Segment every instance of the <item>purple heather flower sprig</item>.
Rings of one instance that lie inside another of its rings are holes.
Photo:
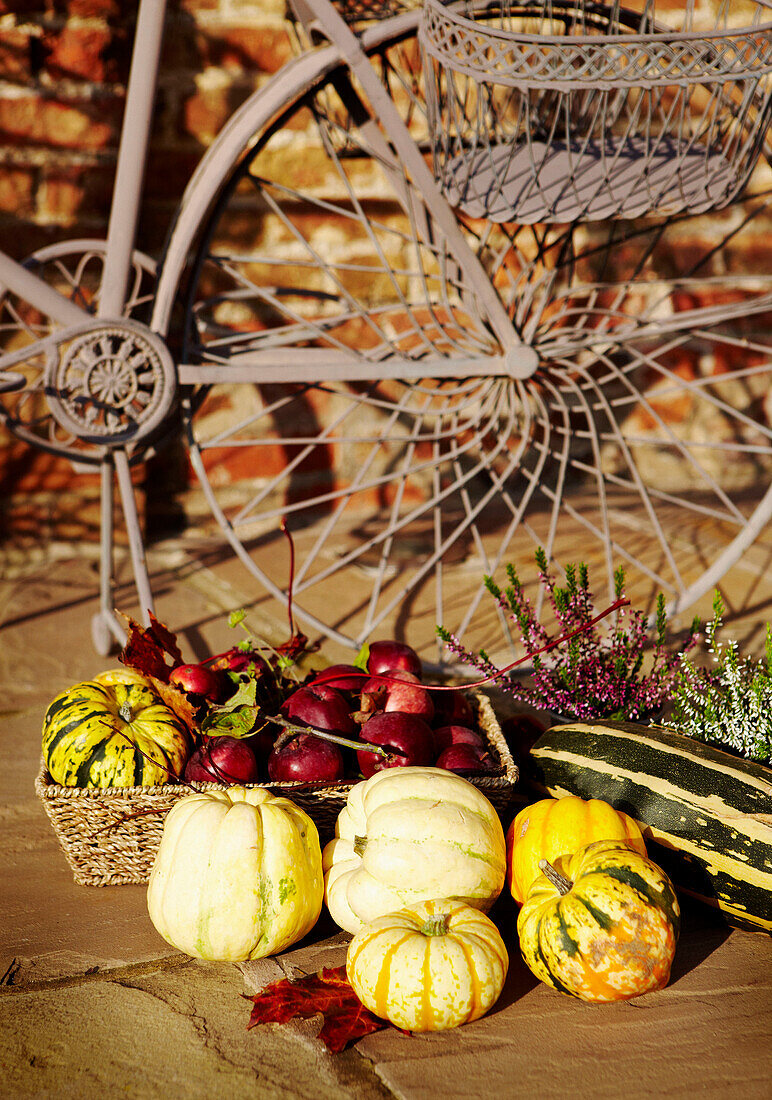
[[[652,665],[647,673],[641,672],[650,635],[643,612],[622,608],[611,625],[604,624],[602,631],[593,620],[595,613],[586,564],[566,566],[565,585],[559,585],[550,571],[543,549],[535,554],[541,582],[563,635],[580,630],[564,644],[550,650],[547,654],[534,656],[529,686],[511,677],[497,677],[498,685],[517,701],[572,718],[586,720],[609,718],[633,720],[643,718],[660,708],[671,693],[681,671],[681,656],[695,644],[698,621],[694,622],[684,645],[675,653],[665,649],[667,623],[663,595],[658,596]],[[501,609],[518,625],[526,652],[532,655],[549,644],[551,638],[539,620],[512,564],[506,568],[508,584],[503,592],[491,577],[485,576],[485,586]],[[476,654],[465,648],[456,637],[439,625],[436,631],[455,655],[488,677],[500,672],[484,650]],[[625,574],[621,567],[615,573],[615,599],[624,597]]]

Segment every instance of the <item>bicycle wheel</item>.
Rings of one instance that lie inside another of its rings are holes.
[[[673,239],[686,232],[687,219],[598,227],[497,224],[458,213],[458,223],[522,340],[539,357],[530,377],[514,377],[458,255],[438,228],[437,211],[414,184],[361,89],[327,49],[310,81],[307,67],[289,68],[248,103],[227,136],[231,147],[213,149],[182,210],[210,209],[203,224],[179,224],[170,251],[193,257],[186,297],[182,380],[191,386],[184,410],[190,457],[210,506],[236,554],[273,597],[286,599],[286,567],[273,551],[283,516],[296,539],[295,612],[323,634],[354,647],[370,636],[401,635],[431,658],[443,659],[432,637],[440,622],[467,644],[502,658],[510,653],[509,624],[483,593],[482,574],[500,575],[506,561],[514,562],[527,584],[534,581],[533,549],[542,545],[555,562],[588,561],[599,606],[610,600],[615,565],[623,564],[638,607],[664,591],[673,608],[685,608],[711,587],[746,548],[772,513],[772,433],[769,426],[770,344],[764,321],[772,306],[772,281],[757,280],[740,289],[711,270],[722,243],[712,241],[673,274]],[[426,134],[422,78],[414,30],[403,20],[369,50],[418,145]],[[161,276],[161,298],[170,301],[180,261]]]
[[[168,368],[157,360],[151,348],[140,367],[135,343],[127,331],[91,338],[86,331],[54,355],[50,347],[40,347],[40,342],[60,328],[50,317],[5,288],[0,287],[0,355],[13,354],[18,358],[12,369],[24,377],[24,386],[0,396],[0,421],[14,436],[50,453],[89,464],[98,464],[105,454],[99,438],[110,440],[124,417],[144,418],[153,414],[153,407],[169,390]],[[24,266],[83,310],[84,322],[97,313],[106,245],[100,240],[73,240],[41,248],[24,260]],[[155,264],[148,256],[134,252],[124,316],[141,322],[149,319],[155,279]],[[134,338],[145,343],[138,329]]]

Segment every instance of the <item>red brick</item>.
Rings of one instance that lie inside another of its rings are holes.
[[[62,225],[71,223],[84,208],[91,218],[98,213],[106,218],[111,200],[114,172],[110,167],[78,167],[50,165],[44,169],[38,199],[40,213]]]
[[[20,218],[33,216],[34,208],[34,196],[36,180],[36,173],[29,169],[12,169],[4,168],[0,174],[0,210],[14,214]]]
[[[126,79],[128,72],[129,46],[125,35],[115,33],[106,27],[65,26],[56,34],[46,35],[44,41],[47,57],[46,68],[52,79],[78,79],[96,83]]]
[[[32,13],[38,13],[45,10],[47,6],[46,0],[0,0],[0,15],[14,15],[26,18]]]
[[[122,110],[122,102],[113,97],[94,102],[66,102],[39,95],[0,98],[0,142],[11,144],[33,144],[53,147],[96,151],[106,148],[115,143]]]
[[[239,88],[233,83],[225,83],[216,87],[199,89],[184,102],[181,114],[181,132],[193,137],[204,145],[210,144],[213,139],[228,119],[232,112],[249,93],[251,88]]]
[[[28,82],[35,77],[37,69],[34,50],[37,39],[33,38],[28,32],[20,28],[13,28],[3,31],[0,35],[0,71],[4,79],[17,82]]]
[[[49,0],[49,4],[56,14],[69,18],[74,16],[84,19],[114,19],[121,16],[129,15],[133,18],[136,13],[136,4],[129,5],[121,4],[120,0]]]
[[[229,26],[216,30],[205,30],[200,33],[200,54],[205,63],[236,71],[247,71],[256,70],[269,73],[275,72],[293,56],[293,48],[287,32],[284,28],[272,26],[256,27],[235,27]]]

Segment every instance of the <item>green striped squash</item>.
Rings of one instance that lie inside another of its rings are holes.
[[[609,721],[601,723],[572,723],[550,728],[537,741],[525,766],[530,783],[537,789],[558,798],[569,795],[603,800],[634,818],[642,828],[652,860],[662,867],[679,889],[721,911],[730,923],[749,929],[772,931],[772,770],[659,727]]]
[[[100,682],[96,680],[80,683],[61,693],[50,704],[44,717],[42,748],[45,763],[54,781],[65,786],[78,787],[122,787],[159,785],[182,773],[190,748],[187,728],[171,709],[163,703],[150,684],[135,681],[129,682]]]

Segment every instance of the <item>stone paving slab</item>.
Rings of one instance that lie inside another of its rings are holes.
[[[667,989],[622,1005],[586,1006],[537,984],[516,954],[513,903],[501,900],[495,913],[511,951],[511,970],[501,999],[488,1016],[455,1032],[410,1038],[390,1028],[366,1038],[342,1055],[329,1056],[316,1037],[319,1020],[246,1030],[250,1007],[244,996],[277,977],[307,973],[343,963],[347,938],[323,919],[306,941],[280,957],[241,967],[195,962],[171,950],[156,933],[147,916],[144,886],[94,888],[77,886],[32,786],[39,766],[40,722],[53,694],[113,663],[97,657],[91,646],[90,619],[96,609],[97,565],[92,557],[55,559],[0,581],[0,962],[0,1097],[231,1097],[342,1098],[421,1100],[431,1097],[685,1096],[696,1089],[708,1096],[767,1097],[772,1060],[772,938],[723,928],[701,910],[687,909],[672,980]],[[190,658],[231,645],[226,612],[250,599],[227,559],[198,563],[172,546],[151,557],[158,584],[158,615],[176,629]],[[724,580],[738,638],[760,640],[764,621],[772,618],[772,576],[751,559]],[[280,609],[258,601],[262,624],[284,635]],[[118,605],[136,615],[128,585],[115,593]],[[344,656],[325,646],[331,661]]]

